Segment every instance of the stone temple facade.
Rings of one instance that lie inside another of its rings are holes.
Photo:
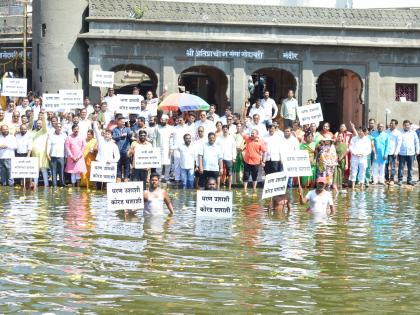
[[[304,105],[308,99],[314,99],[322,103],[325,119],[337,127],[340,122],[365,124],[370,117],[385,122],[386,111],[391,111],[387,118],[410,119],[417,124],[420,117],[420,103],[418,92],[420,81],[420,9],[341,9],[176,2],[128,0],[113,1],[109,0],[35,0],[33,18],[33,90],[40,92],[53,92],[62,88],[83,88],[92,99],[97,99],[102,91],[90,85],[92,71],[96,69],[115,71],[126,76],[134,72],[143,74],[137,85],[144,89],[150,89],[159,94],[166,88],[171,92],[178,91],[179,85],[217,105],[221,113],[229,104],[239,113],[246,99],[258,97],[263,87],[267,88],[276,101],[286,97],[288,89],[293,89],[299,102]]]

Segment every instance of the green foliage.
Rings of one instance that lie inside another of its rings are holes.
[[[144,12],[139,6],[135,6],[133,9],[134,13],[134,17],[137,19],[139,19],[143,17]]]

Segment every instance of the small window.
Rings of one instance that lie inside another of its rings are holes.
[[[417,84],[412,84],[396,83],[395,92],[395,101],[404,102],[410,101],[411,102],[417,102]]]
[[[46,25],[44,22],[41,27],[41,31],[42,37],[45,37],[46,33]]]

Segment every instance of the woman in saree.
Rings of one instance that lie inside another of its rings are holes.
[[[300,178],[301,184],[302,187],[306,188],[310,188],[314,185],[316,177],[316,163],[315,156],[316,156],[315,152],[316,144],[313,140],[313,134],[308,130],[305,134],[304,138],[304,142],[300,144],[300,150],[306,150],[308,153],[311,165],[312,175],[310,176],[305,176]]]
[[[334,172],[333,181],[333,189],[338,193],[342,188],[343,183],[346,170],[348,168],[348,164],[346,162],[348,150],[348,147],[345,141],[344,137],[342,133],[338,133],[336,141],[335,147],[336,145],[337,161],[337,166]]]
[[[333,184],[333,180],[334,170],[337,164],[337,154],[335,148],[332,137],[327,136],[322,138],[318,148],[318,152],[316,161],[317,165],[317,179],[321,177],[325,179],[327,187],[331,186]]]
[[[92,188],[94,187],[94,183],[90,182],[90,176],[91,162],[95,160],[97,152],[97,142],[94,136],[93,130],[88,130],[86,140],[86,145],[83,152],[83,156],[85,161],[87,172],[82,174],[81,177],[80,187]]]

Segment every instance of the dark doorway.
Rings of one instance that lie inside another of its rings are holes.
[[[351,70],[341,69],[337,69],[333,70],[330,70],[321,74],[318,79],[316,88],[317,92],[317,102],[321,103],[323,111],[324,121],[328,121],[331,125],[331,129],[336,132],[339,128],[340,124],[345,123],[348,129],[350,126],[350,121],[354,122],[356,126],[361,126],[363,122],[363,103],[362,99],[363,83],[359,75]]]
[[[115,89],[117,94],[132,94],[133,88],[137,86],[140,90],[140,94],[144,96],[146,95],[147,91],[151,90],[155,96],[156,94],[158,79],[156,73],[151,69],[142,65],[127,64],[129,65],[120,65],[112,68],[111,71],[115,71]]]
[[[185,91],[198,96],[204,99],[210,104],[215,104],[219,114],[223,114],[226,107],[230,105],[227,98],[226,93],[228,85],[228,80],[224,72],[216,67],[208,66],[193,66],[183,71],[180,75],[178,81],[179,86],[185,87]]]

